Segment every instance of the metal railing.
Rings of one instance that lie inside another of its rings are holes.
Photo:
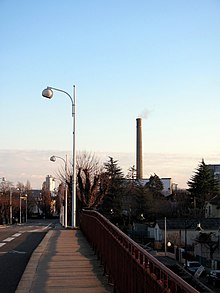
[[[81,214],[80,223],[81,229],[100,260],[104,268],[104,272],[108,277],[110,283],[113,283],[115,292],[122,293],[142,293],[159,292],[180,293],[199,292],[187,283],[146,251],[142,248],[108,220],[99,213],[92,210],[83,210]]]

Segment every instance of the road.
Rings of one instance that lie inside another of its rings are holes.
[[[28,262],[33,251],[39,244],[46,234],[48,230],[55,227],[57,220],[33,220],[35,221],[30,221],[26,224],[22,225],[0,226],[0,293],[14,293],[17,286]]]
[[[216,285],[216,287],[208,283],[206,275],[202,276],[199,277],[198,281],[206,286],[203,288],[199,288],[198,283],[190,274],[186,272],[184,268],[174,259],[164,256],[156,256],[156,258],[160,261],[175,273],[187,282],[192,286],[196,288],[199,292],[207,292],[220,293],[220,284]],[[207,291],[205,288],[205,287],[209,289],[211,291]],[[190,275],[191,277],[191,278],[189,277]]]

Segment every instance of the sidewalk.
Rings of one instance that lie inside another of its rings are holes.
[[[38,247],[33,253],[23,275],[17,288],[16,293],[60,293],[64,292],[81,293],[102,293],[113,292],[113,287],[107,284],[107,278],[103,274],[103,270],[97,258],[80,230],[75,230],[55,229],[48,232]]]

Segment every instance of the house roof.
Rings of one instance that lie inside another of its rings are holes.
[[[209,201],[210,204],[219,205],[220,205],[220,195],[217,195],[215,196],[211,199]]]
[[[205,230],[218,230],[220,227],[220,218],[206,218],[202,219],[188,218],[185,219],[183,218],[175,219],[166,219],[166,228],[169,230],[176,230],[174,229],[184,230],[186,227],[188,231],[189,230],[194,230],[196,229],[198,224],[200,223],[202,229]],[[164,230],[165,228],[165,220],[163,219],[159,220],[158,220],[155,222],[159,225],[160,229]]]

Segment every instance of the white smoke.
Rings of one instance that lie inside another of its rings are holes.
[[[139,115],[140,118],[144,119],[148,119],[151,111],[145,108]]]

